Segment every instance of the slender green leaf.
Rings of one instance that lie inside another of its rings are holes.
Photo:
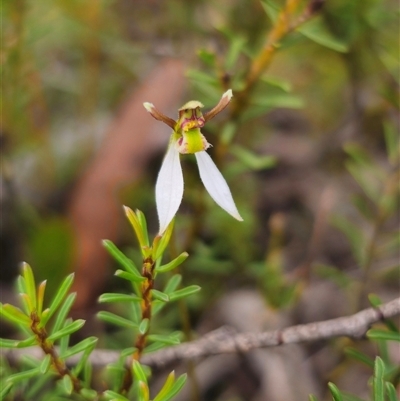
[[[192,285],[176,291],[173,291],[175,292],[169,294],[170,300],[170,301],[174,301],[179,299],[184,298],[193,294],[196,293],[201,290],[201,287],[197,285]]]
[[[393,341],[400,342],[400,333],[386,330],[374,329],[370,329],[367,333],[367,337],[373,340],[378,340]]]
[[[232,154],[236,156],[242,163],[251,169],[255,171],[270,168],[276,165],[277,160],[274,156],[258,155],[238,145],[235,145],[230,148]]]
[[[59,288],[53,300],[50,305],[48,314],[44,316],[42,316],[42,322],[41,322],[43,326],[47,323],[51,316],[55,313],[62,302],[64,298],[67,294],[73,282],[74,278],[74,273],[72,273],[66,277]]]
[[[384,133],[386,145],[387,152],[390,163],[395,166],[399,159],[400,149],[400,145],[398,133],[396,129],[392,123],[391,125],[388,121],[384,121]]]
[[[98,340],[98,338],[93,336],[87,338],[83,340],[71,347],[64,353],[60,356],[65,359],[66,359],[70,357],[71,356],[84,351],[90,348],[92,349],[96,344]]]
[[[330,382],[328,383],[328,387],[334,400],[335,401],[344,401],[343,399],[343,395],[337,387],[336,385]]]
[[[52,330],[55,332],[59,330],[63,327],[64,323],[75,300],[77,295],[76,293],[70,293],[66,298],[60,309],[58,313]]]
[[[133,210],[126,206],[124,206],[124,210],[126,215],[134,230],[137,238],[139,242],[140,248],[143,249],[144,247],[148,247],[148,238],[146,242],[146,239],[148,234],[144,232],[143,228],[140,223],[138,216],[133,211]]]
[[[139,326],[133,322],[125,318],[119,316],[111,312],[106,311],[102,311],[97,313],[97,317],[102,320],[109,323],[119,326],[127,328],[136,328]]]
[[[145,318],[140,323],[138,331],[143,335],[148,331],[149,327],[149,319]]]
[[[6,382],[6,383],[10,383],[15,384],[21,381],[23,381],[31,378],[39,374],[40,374],[40,365],[39,367],[21,372],[13,374],[7,377]]]
[[[341,53],[344,53],[348,51],[348,45],[344,42],[334,36],[328,28],[321,16],[316,16],[308,21],[297,29],[299,32],[309,39],[323,46]]]
[[[374,372],[373,385],[373,389],[374,401],[385,401],[384,390],[384,378],[383,380],[385,368],[384,363],[380,357],[376,357],[375,361]]]
[[[108,390],[103,393],[103,394],[108,400],[119,401],[129,401],[129,399],[123,396],[116,392],[111,390]]]
[[[225,60],[225,70],[228,71],[232,70],[237,62],[238,59],[242,51],[245,46],[247,41],[246,38],[238,34],[236,35],[235,35],[231,41],[228,52],[227,53],[224,62]]]
[[[368,299],[371,305],[376,308],[377,307],[381,305],[382,305],[382,301],[379,296],[378,296],[375,294],[369,294],[368,297]]]
[[[37,304],[36,291],[36,286],[34,277],[32,269],[28,263],[24,262],[23,261],[22,266],[23,276],[25,279],[26,288],[28,297],[31,299],[33,308],[36,309]]]
[[[19,294],[27,293],[27,288],[26,284],[25,279],[23,276],[19,275],[16,281],[16,283],[17,289]],[[23,304],[24,309],[26,313],[26,314],[30,314],[31,308],[31,307],[27,301],[24,297],[21,297]]]
[[[168,294],[166,294],[160,291],[153,289],[152,288],[151,293],[154,298],[163,302],[169,302],[170,299],[169,298]]]
[[[92,400],[97,400],[98,398],[98,394],[95,390],[86,388],[82,388],[80,391],[80,393],[85,399]]]
[[[37,313],[40,319],[42,317],[43,305],[45,293],[46,283],[47,285],[47,280],[46,280],[42,282],[41,283],[38,288],[37,295]]]
[[[148,246],[150,245],[148,236],[148,232],[146,219],[144,213],[138,209],[136,209],[136,213],[140,226],[141,226],[145,245]]]
[[[186,260],[189,255],[187,252],[184,252],[167,264],[161,266],[155,269],[157,273],[163,273],[172,270],[181,264]]]
[[[370,367],[371,368],[373,368],[374,364],[374,360],[363,353],[353,348],[349,347],[345,349],[345,354],[354,359]]]
[[[164,289],[164,292],[168,294],[169,294],[174,291],[178,287],[181,282],[182,278],[182,276],[178,274],[175,274],[169,279]]]
[[[109,293],[103,293],[99,298],[98,302],[102,303],[113,302],[140,302],[141,298],[136,295],[130,294]]]
[[[138,269],[132,260],[127,257],[124,253],[120,251],[112,241],[108,240],[103,240],[102,243],[105,248],[110,254],[126,271],[127,272],[138,277],[141,277]]]
[[[137,274],[134,274],[130,272],[126,272],[121,270],[117,270],[115,273],[116,276],[122,278],[131,282],[142,282],[146,280],[146,278],[141,276]]]
[[[149,401],[149,389],[147,384],[142,381],[139,380],[138,383],[139,394],[139,398],[138,401]]]
[[[388,400],[391,401],[398,401],[397,394],[396,395],[396,390],[393,384],[389,382],[386,382],[385,385],[386,389],[386,393],[388,396]]]
[[[6,339],[0,338],[0,348],[17,348],[18,345],[20,341],[16,340]]]
[[[37,340],[35,335],[31,335],[31,336],[24,340],[19,341],[17,345],[17,348],[25,348],[30,347],[36,344]]]
[[[141,381],[147,384],[147,378],[142,366],[139,361],[134,360],[132,363],[132,367],[134,375],[136,378],[136,379]]]
[[[163,301],[156,300],[152,302],[152,316],[154,316],[162,310],[167,304],[167,303]]]
[[[168,376],[163,386],[153,401],[163,401],[165,396],[166,396],[172,387],[175,381],[175,373],[173,370]]]
[[[39,371],[40,369],[40,374],[46,374],[51,364],[51,355],[47,354],[43,359],[41,363],[40,364]]]
[[[166,394],[162,400],[164,401],[168,401],[172,399],[176,395],[180,392],[186,382],[187,376],[188,375],[184,374],[177,379],[173,385]]]
[[[206,65],[210,67],[214,67],[216,62],[216,55],[214,52],[210,51],[207,49],[200,49],[197,53],[198,56],[202,62]]]
[[[5,384],[1,383],[0,388],[0,399],[3,400],[5,396],[9,393],[13,386],[13,383],[10,382]]]
[[[29,327],[31,323],[31,321],[29,317],[25,314],[18,308],[10,304],[1,304],[0,302],[0,316],[3,316],[2,317],[10,322],[20,325]]]
[[[156,335],[152,334],[147,337],[149,341],[159,342],[164,344],[171,345],[175,345],[180,344],[180,339],[175,336],[163,335]]]
[[[311,394],[310,396],[309,394],[309,401],[318,401],[317,397]]]
[[[163,254],[169,243],[173,232],[175,219],[172,219],[167,228],[157,243],[156,249],[154,249],[154,260],[158,260]]]
[[[62,337],[69,335],[77,331],[81,328],[82,328],[85,323],[85,320],[81,319],[77,319],[77,320],[68,325],[60,330],[54,332],[47,338],[51,341],[55,341],[61,338]]]
[[[64,375],[62,382],[64,390],[66,394],[71,395],[73,391],[73,384],[71,379],[69,375]]]

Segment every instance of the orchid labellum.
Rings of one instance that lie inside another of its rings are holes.
[[[156,203],[160,226],[159,231],[160,236],[164,232],[177,212],[182,200],[184,184],[180,158],[180,154],[195,154],[202,182],[210,195],[218,205],[239,221],[243,221],[236,207],[229,188],[224,178],[206,151],[211,146],[200,131],[204,124],[224,109],[232,99],[232,90],[224,93],[219,102],[213,109],[203,115],[200,109],[204,106],[199,101],[190,101],[179,109],[179,117],[176,121],[159,112],[152,103],[143,103],[146,110],[156,119],[165,123],[173,129],[168,148],[159,173],[156,184]]]

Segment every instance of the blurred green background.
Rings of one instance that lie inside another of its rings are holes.
[[[214,146],[210,152],[224,172],[245,222],[241,226],[214,205],[203,191],[193,160],[184,160],[186,186],[184,202],[177,216],[173,255],[186,250],[191,254],[182,271],[186,283],[202,285],[204,291],[189,304],[190,320],[195,326],[205,311],[226,294],[238,288],[256,289],[273,309],[296,311],[303,297],[319,282],[333,283],[335,297],[344,297],[345,305],[337,308],[337,313],[350,313],[368,305],[366,294],[374,291],[387,299],[398,292],[398,226],[399,8],[396,0],[327,0],[320,14],[283,38],[270,64],[247,99],[247,106],[235,114],[229,112],[206,127],[204,133]],[[283,1],[235,0],[136,0],[38,0],[3,0],[2,5],[2,80],[1,181],[2,185],[1,270],[2,282],[9,282],[16,276],[19,261],[25,260],[33,266],[38,280],[48,279],[50,290],[76,265],[76,237],[68,212],[76,187],[101,150],[109,128],[132,92],[146,81],[148,74],[166,59],[176,59],[184,64],[186,89],[179,104],[170,104],[172,111],[193,97],[211,108],[226,89],[232,87],[234,95],[245,89],[247,73],[264,46]],[[163,152],[158,149],[146,159],[146,169],[132,184],[124,185],[116,195],[118,203],[143,210],[154,234],[157,229],[153,189]],[[135,260],[139,256],[127,223],[118,229],[118,242]],[[179,312],[171,311],[165,325],[179,326]],[[122,284],[113,279],[94,290],[99,292]],[[292,322],[308,320],[304,312],[295,312]],[[146,135],[139,126],[132,126],[132,135]],[[336,316],[336,312],[322,311],[318,318]],[[297,15],[308,5],[300,0]],[[109,260],[109,278],[114,270]],[[89,310],[93,303],[83,304]]]

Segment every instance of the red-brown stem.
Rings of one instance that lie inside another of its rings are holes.
[[[147,279],[141,284],[141,294],[142,298],[141,305],[141,316],[142,320],[145,319],[151,320],[152,310],[151,303],[152,299],[151,292],[154,286],[154,276],[155,262],[151,257],[144,259],[142,267],[142,276]],[[146,332],[137,336],[135,343],[136,350],[132,356],[133,360],[139,361],[145,347],[150,326],[149,326]],[[125,373],[121,390],[122,393],[127,393],[129,390],[133,382],[133,378],[131,369],[127,369]]]
[[[50,355],[51,359],[51,363],[53,367],[57,372],[60,377],[69,376],[72,382],[74,390],[77,394],[82,388],[80,380],[75,376],[74,376],[57,354],[55,349],[53,343],[48,340],[48,336],[46,331],[44,327],[39,327],[40,319],[37,315],[35,311],[30,314],[31,324],[30,328],[35,335],[38,344],[46,355]]]

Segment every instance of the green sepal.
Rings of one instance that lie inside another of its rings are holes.
[[[98,340],[98,338],[93,336],[87,338],[83,340],[71,347],[67,350],[60,356],[64,359],[66,359],[78,353],[83,352],[87,350],[92,350],[96,344]]]
[[[25,314],[24,314],[22,310],[10,304],[1,304],[0,302],[0,316],[1,316],[8,321],[14,323],[18,325],[21,325],[29,327],[31,323],[31,321],[29,317]]]
[[[134,274],[130,272],[127,272],[122,270],[118,270],[115,272],[115,276],[125,279],[131,282],[142,282],[146,280],[146,278],[139,275]]]
[[[47,354],[43,359],[40,364],[39,369],[41,374],[46,374],[50,367],[51,363],[51,355]]]
[[[97,313],[97,317],[102,320],[109,323],[122,327],[129,328],[134,328],[134,329],[138,328],[138,325],[131,321],[127,319],[117,315],[111,312],[105,311],[101,311]]]
[[[168,295],[163,292],[153,289],[151,291],[152,297],[163,302],[169,302],[170,299]]]
[[[366,335],[369,339],[374,340],[378,340],[393,341],[400,342],[400,333],[392,331],[376,329],[369,329]]]
[[[168,263],[159,267],[156,268],[156,272],[159,273],[163,273],[171,270],[175,268],[181,264],[186,260],[189,255],[187,252],[183,252],[177,257]]]
[[[140,322],[138,330],[139,330],[139,333],[143,335],[148,331],[149,327],[150,324],[149,319],[145,318]]]
[[[120,251],[112,241],[108,240],[103,240],[102,243],[105,248],[114,259],[128,272],[136,276],[141,277],[138,269],[132,260],[126,256],[123,252]]]
[[[66,277],[60,286],[54,298],[49,307],[49,311],[47,315],[42,314],[42,318],[41,322],[42,326],[46,326],[45,325],[53,314],[54,314],[62,302],[64,298],[67,294],[73,282],[74,278],[74,273],[72,273]]]
[[[343,397],[342,394],[335,384],[334,384],[330,382],[328,383],[328,387],[330,391],[334,401],[343,401]]]
[[[86,321],[82,319],[78,319],[70,324],[69,324],[65,327],[57,331],[54,331],[48,338],[49,341],[55,341],[61,338],[62,337],[69,335],[77,331],[81,328],[82,328]]]
[[[98,301],[99,303],[118,302],[140,302],[141,298],[136,295],[127,294],[111,293],[104,293],[99,297]]]
[[[55,332],[61,329],[62,328],[71,308],[76,298],[77,294],[75,293],[70,293],[66,298],[60,309],[58,313],[52,330]]]
[[[184,298],[193,294],[196,293],[201,290],[201,287],[197,285],[192,285],[176,291],[175,291],[169,294],[170,300],[171,301],[176,301],[176,300]]]
[[[385,366],[383,361],[380,357],[376,357],[375,362],[374,368],[373,389],[374,401],[384,401],[385,398],[384,393],[384,378]]]

